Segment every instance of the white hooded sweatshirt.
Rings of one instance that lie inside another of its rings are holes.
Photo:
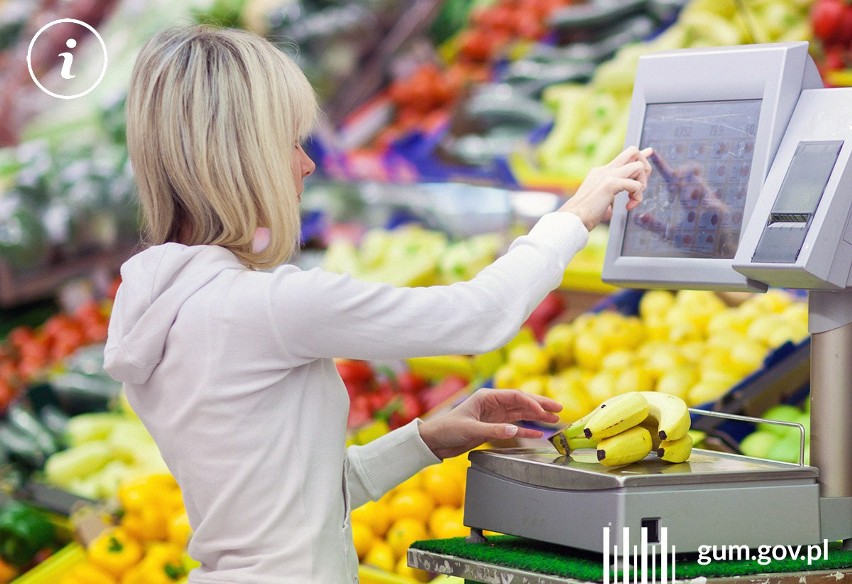
[[[249,270],[228,250],[215,246],[188,246],[172,243],[151,247],[131,258],[121,269],[122,282],[113,308],[105,354],[107,372],[124,385],[129,402],[157,442],[163,458],[181,486],[193,533],[188,552],[202,565],[189,576],[193,584],[356,583],[358,565],[351,534],[349,510],[383,494],[425,466],[440,462],[420,438],[417,420],[364,446],[344,448],[349,398],[332,359],[336,357],[377,360],[429,355],[480,353],[501,346],[511,339],[535,306],[559,283],[569,260],[586,242],[589,234],[577,216],[566,213],[548,213],[502,257],[469,282],[431,288],[396,288],[314,269],[305,271],[288,264],[270,272]]]

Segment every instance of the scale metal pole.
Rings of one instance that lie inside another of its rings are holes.
[[[810,461],[819,471],[820,494],[822,498],[852,498],[852,291],[845,290],[837,292],[809,291],[809,327],[812,339],[811,348],[811,383],[810,394],[811,422]],[[848,549],[852,546],[852,539],[847,539],[843,546]]]

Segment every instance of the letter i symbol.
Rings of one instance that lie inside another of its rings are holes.
[[[70,69],[73,59],[72,53],[68,52],[64,52],[57,55],[63,58],[63,63],[60,74],[65,79],[71,79],[76,76],[70,73]],[[74,38],[66,40],[66,46],[70,49],[75,48],[77,43]]]

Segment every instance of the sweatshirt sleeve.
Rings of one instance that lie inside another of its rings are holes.
[[[356,508],[371,500],[375,500],[425,467],[442,461],[431,452],[420,436],[418,428],[420,420],[415,420],[362,446],[350,446],[347,450],[348,469],[347,482],[349,490],[351,508]]]
[[[347,275],[335,274],[318,269],[303,271],[282,268],[273,273],[269,294],[269,315],[284,354],[295,361],[335,357],[377,360],[448,354],[476,354],[502,346],[515,335],[528,316],[544,297],[560,283],[569,260],[588,242],[588,232],[577,216],[563,212],[553,212],[542,217],[527,235],[517,238],[505,254],[469,281],[445,286],[406,288],[360,281]]]

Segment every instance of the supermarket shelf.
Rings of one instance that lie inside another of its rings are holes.
[[[70,258],[60,263],[47,265],[26,273],[15,273],[6,263],[0,262],[0,307],[9,307],[52,296],[63,283],[72,279],[100,271],[116,271],[133,253],[137,246],[124,245],[112,249],[96,252],[77,258]]]

